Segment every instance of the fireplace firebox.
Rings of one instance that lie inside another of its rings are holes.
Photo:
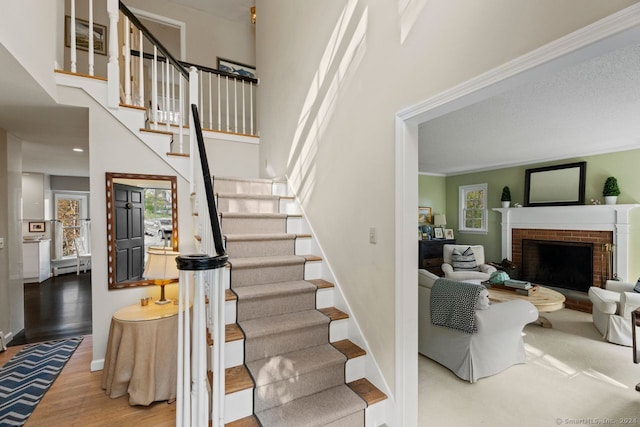
[[[593,285],[593,243],[522,239],[522,279],[534,283],[584,292],[588,292],[589,287]]]

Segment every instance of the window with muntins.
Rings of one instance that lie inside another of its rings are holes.
[[[460,209],[459,216],[459,231],[470,233],[487,233],[487,184],[468,185],[459,187],[459,194],[460,198],[459,205]]]

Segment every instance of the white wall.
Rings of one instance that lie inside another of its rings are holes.
[[[395,151],[395,115],[400,110],[430,97],[635,2],[627,1],[568,0],[561,2],[550,0],[487,0],[480,2],[457,0],[412,0],[394,2],[379,0],[345,0],[330,2],[299,2],[288,0],[258,1],[257,46],[257,65],[260,70],[261,85],[258,109],[261,119],[261,176],[288,175],[351,307],[388,384],[393,388],[398,384],[394,347],[402,342],[395,329],[395,287],[402,286],[417,295],[416,280],[395,284]],[[401,334],[417,340],[417,325],[409,325]],[[369,227],[377,227],[378,244],[369,244]],[[417,377],[417,362],[398,375]],[[415,425],[414,413],[406,414],[405,425]],[[417,165],[415,161],[416,203],[417,209]],[[416,390],[407,397],[415,400]]]
[[[148,147],[137,141],[133,135],[91,98],[79,89],[61,87],[59,93],[61,102],[72,105],[89,105],[90,165],[90,205],[92,224],[92,268],[91,272],[92,290],[93,356],[92,369],[101,369],[105,353],[111,317],[115,311],[125,306],[139,302],[140,297],[151,296],[157,298],[160,290],[153,286],[114,290],[108,290],[107,277],[106,206],[105,173],[110,172],[170,175],[178,176],[179,251],[185,254],[194,253],[195,249],[191,210],[189,185]],[[175,285],[166,287],[167,296],[171,297],[177,293]]]
[[[205,137],[204,139],[211,175],[216,176],[254,178],[258,177],[259,146],[256,138],[240,137],[233,135],[221,134],[226,139]],[[205,133],[212,135],[211,131]],[[253,142],[241,142],[249,140]]]
[[[57,44],[57,23],[54,17],[58,14],[60,0],[52,1],[26,0],[17,2],[9,1],[3,1],[1,6],[3,23],[0,27],[0,43],[6,47],[32,76],[47,92],[51,97],[55,97],[55,84],[51,75],[56,60]]]
[[[10,333],[14,335],[24,329],[24,313],[22,308],[24,304],[24,290],[22,282],[22,234],[20,226],[21,194],[21,172],[22,166],[20,140],[0,129],[0,237],[4,238],[4,248],[0,249],[0,328],[6,336]]]

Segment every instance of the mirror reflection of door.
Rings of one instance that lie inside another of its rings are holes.
[[[144,268],[144,189],[137,187],[114,183],[114,207],[115,249],[116,281],[141,280]]]

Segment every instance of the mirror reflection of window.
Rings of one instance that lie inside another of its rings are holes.
[[[167,247],[177,251],[177,215],[173,202],[177,195],[177,177],[134,174],[106,173],[107,195],[113,203],[107,205],[108,241],[114,245],[108,245],[109,257],[109,288],[116,288],[150,284],[142,277],[149,247]]]
[[[88,240],[88,235],[82,233],[84,224],[88,221],[88,199],[87,194],[55,193],[55,218],[62,223],[62,257],[68,257],[75,256],[74,239],[82,237]]]

